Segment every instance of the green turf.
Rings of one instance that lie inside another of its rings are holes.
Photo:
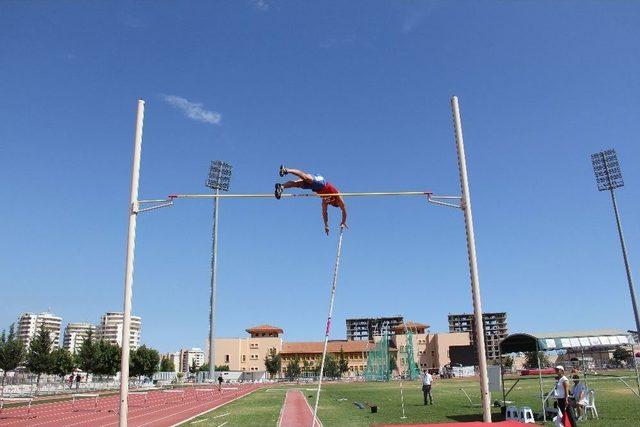
[[[278,421],[281,407],[284,401],[285,391],[278,391],[266,392],[265,389],[260,389],[247,396],[223,406],[218,409],[184,424],[185,426],[193,424],[200,427],[209,426],[219,426],[225,422],[229,422],[224,426],[253,426],[257,427],[270,426],[276,426]],[[221,416],[228,413],[229,415]]]
[[[401,419],[400,386],[399,382],[381,383],[328,383],[324,386],[318,414],[325,427],[340,426],[366,426],[388,423],[439,423],[481,420],[480,395],[477,380],[436,380],[433,388],[434,406],[423,406],[420,382],[404,383],[405,411],[406,419]],[[234,402],[195,420],[199,426],[219,426],[223,421],[229,421],[226,427],[239,426],[276,426],[285,391],[266,391],[262,389],[247,397]],[[590,382],[589,386],[597,389],[596,402],[600,416],[599,420],[589,420],[580,424],[586,426],[640,426],[640,399],[614,378]],[[536,378],[531,378],[518,383],[507,399],[513,401],[516,406],[531,406],[534,411],[540,411],[539,394],[539,386]],[[354,401],[378,405],[378,413],[372,414],[368,408],[362,410],[353,405]],[[311,406],[314,404],[315,392],[301,387]],[[544,389],[548,392],[553,386],[553,378],[544,380]],[[464,388],[475,404],[470,403],[459,388]],[[500,419],[499,408],[494,408],[494,420]],[[218,418],[212,417],[229,412],[229,416]],[[501,399],[499,393],[494,393],[492,399]],[[513,385],[513,380],[507,380],[507,386]]]

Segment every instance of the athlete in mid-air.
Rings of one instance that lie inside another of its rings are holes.
[[[279,171],[279,175],[283,177],[288,174],[292,174],[300,178],[293,181],[288,181],[282,184],[280,183],[275,183],[275,197],[280,200],[283,190],[289,188],[300,188],[310,190],[321,196],[322,202],[322,215],[325,227],[325,233],[329,236],[329,228],[327,207],[330,205],[341,209],[342,215],[341,228],[347,228],[346,220],[347,216],[346,206],[342,197],[338,195],[330,196],[330,194],[336,194],[341,192],[335,187],[326,181],[323,176],[319,175],[309,174],[297,169],[287,168],[281,165]]]

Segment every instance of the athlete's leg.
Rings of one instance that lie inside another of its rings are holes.
[[[299,188],[303,186],[305,181],[301,179],[300,180],[292,181],[288,181],[283,184],[282,183],[283,188]]]
[[[312,183],[314,179],[312,175],[304,172],[300,170],[296,169],[287,168],[286,170],[288,174],[289,173],[297,176],[306,182],[310,184]]]

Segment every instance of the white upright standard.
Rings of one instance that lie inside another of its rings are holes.
[[[475,331],[478,356],[483,414],[484,422],[491,423],[491,407],[485,350],[485,340],[478,271],[472,213],[465,154],[458,98],[454,96],[451,100],[457,148],[461,188],[461,207],[464,213],[470,272],[475,323]]]
[[[137,215],[139,210],[138,195],[139,177],[142,139],[144,114],[144,101],[139,99],[138,106],[135,132],[130,193],[129,216],[126,262],[125,272],[124,303],[122,338],[122,346],[120,386],[120,398],[119,425],[122,427],[127,427],[128,401],[129,363],[132,289],[136,229]]]

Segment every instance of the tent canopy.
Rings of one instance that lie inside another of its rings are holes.
[[[559,350],[580,349],[598,347],[598,348],[607,347],[611,348],[621,345],[631,345],[635,344],[632,336],[627,332],[621,330],[611,329],[596,330],[575,332],[545,333],[521,333],[511,334],[501,341],[500,346],[500,350],[502,354],[518,352],[550,351]]]

